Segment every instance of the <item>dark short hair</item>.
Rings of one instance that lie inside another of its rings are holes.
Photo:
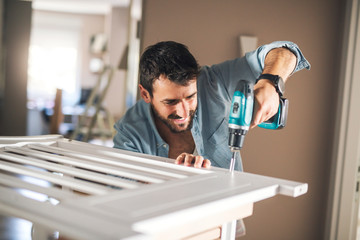
[[[141,56],[139,69],[140,75],[140,84],[149,92],[152,98],[153,82],[161,76],[159,75],[164,75],[172,82],[185,86],[187,85],[189,81],[197,77],[200,71],[200,67],[194,57],[189,51],[187,46],[173,41],[163,41],[165,42],[160,42],[148,47]]]

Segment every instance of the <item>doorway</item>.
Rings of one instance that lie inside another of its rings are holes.
[[[338,100],[336,125],[334,141],[332,168],[332,173],[330,177],[330,192],[328,208],[328,214],[326,226],[325,239],[335,240],[338,239],[347,239],[351,240],[360,239],[359,212],[360,154],[360,110],[359,106],[360,98],[360,70],[358,66],[360,66],[360,4],[359,0],[348,0],[346,4],[345,23],[345,28],[343,40],[342,54],[340,74],[339,96]]]
[[[81,81],[80,75],[81,57],[81,42],[80,42],[82,22],[80,17],[57,12],[41,11],[34,9],[32,15],[32,25],[29,50],[28,75],[27,96],[28,120],[27,135],[40,135],[49,133],[49,120],[52,115],[52,111],[54,108],[56,89],[61,89],[63,94],[62,103],[64,107],[68,107],[75,106],[79,98],[79,89]]]
[[[129,14],[132,0],[102,1],[91,1],[91,5],[87,0],[70,1],[65,4],[61,1],[55,1],[33,0],[33,15],[29,55],[28,84],[27,92],[28,96],[28,128],[27,135],[40,135],[49,133],[50,120],[55,106],[55,98],[57,90],[61,89],[61,115],[62,121],[58,129],[60,134],[69,137],[76,127],[78,116],[82,114],[87,97],[99,80],[101,71],[105,66],[114,68],[112,86],[103,102],[114,121],[121,117],[125,107],[126,69],[118,68],[119,62],[125,52],[129,39]],[[102,41],[94,43],[94,39],[98,40],[101,35]],[[93,51],[95,44],[97,51]]]

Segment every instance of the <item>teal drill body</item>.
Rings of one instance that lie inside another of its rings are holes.
[[[252,119],[254,103],[254,97],[253,90],[254,86],[251,82],[244,80],[240,80],[237,85],[236,90],[233,95],[231,107],[229,117],[229,146],[232,152],[239,150],[242,148],[245,136],[249,129]]]
[[[233,153],[233,157],[230,166],[231,171],[234,169],[235,153],[240,151],[243,146],[245,136],[249,130],[253,115],[254,103],[254,85],[252,82],[245,80],[240,80],[237,85],[233,96],[232,101],[229,117],[229,148]],[[279,109],[277,113],[271,118],[267,121],[260,124],[257,126],[267,129],[280,129],[284,127],[286,123],[287,118],[288,106],[288,100],[284,98],[280,98]]]

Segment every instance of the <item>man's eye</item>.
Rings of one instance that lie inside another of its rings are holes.
[[[196,93],[193,94],[187,97],[187,99],[191,99],[195,97],[196,95]]]
[[[165,104],[168,105],[176,105],[178,101],[174,100],[169,100],[171,101],[166,101]]]

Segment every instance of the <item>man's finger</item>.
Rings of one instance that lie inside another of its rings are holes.
[[[191,154],[186,154],[184,160],[184,165],[187,166],[191,166],[192,162],[193,164],[194,156]]]
[[[254,110],[254,115],[253,120],[251,124],[251,128],[252,128],[258,125],[263,122],[267,121],[277,113],[277,108],[271,108],[271,106],[263,105],[265,106],[257,107]]]
[[[208,168],[212,165],[211,164],[210,160],[206,159],[205,159],[201,156],[195,156],[191,154],[186,153],[182,153],[176,158],[175,163],[176,164],[182,164],[185,166],[189,166],[194,165],[195,168],[202,168],[200,167]]]
[[[184,153],[180,154],[177,158],[176,157],[175,164],[182,164],[184,161],[184,159],[186,155],[186,153]]]
[[[196,156],[195,159],[194,167],[197,168],[201,168],[203,164],[204,158],[201,156]]]
[[[261,123],[262,117],[263,119],[263,114],[261,109],[258,107],[257,106],[254,110],[255,112],[253,113],[255,113],[253,117],[253,120],[251,124],[251,127],[254,127]]]
[[[201,165],[205,168],[210,168],[211,164],[210,160],[206,159],[202,162],[204,163]]]

